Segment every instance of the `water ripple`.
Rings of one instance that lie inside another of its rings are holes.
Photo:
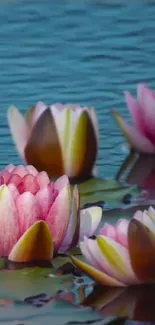
[[[10,162],[16,163],[20,161],[12,142],[7,125],[6,112],[9,105],[13,103],[25,111],[26,107],[34,103],[38,100],[44,100],[48,102],[58,101],[79,103],[95,106],[98,112],[101,132],[100,150],[98,164],[102,175],[111,176],[115,173],[125,154],[121,149],[123,138],[110,116],[110,107],[118,107],[125,117],[129,118],[122,93],[126,89],[135,92],[135,84],[142,81],[153,87],[155,67],[154,61],[155,55],[155,19],[155,7],[152,1],[137,1],[128,3],[124,1],[94,1],[84,0],[74,1],[68,0],[53,2],[49,0],[39,1],[10,1],[6,3],[0,0],[0,20],[1,24],[0,33],[0,91],[1,95],[0,104],[0,123],[1,167]]]

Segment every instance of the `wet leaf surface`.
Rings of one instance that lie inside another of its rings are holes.
[[[51,269],[35,268],[26,268],[28,269],[16,270],[6,270],[0,271],[0,296],[9,299],[11,298],[16,299],[24,299],[29,296],[32,296],[43,293],[49,295],[54,295],[57,291],[70,288],[72,287],[72,282],[73,278],[72,274],[70,274],[59,276],[54,275],[54,273]]]

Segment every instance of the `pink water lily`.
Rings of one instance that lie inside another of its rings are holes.
[[[92,174],[97,155],[98,147],[98,124],[96,114],[94,109],[77,105],[68,104],[64,105],[60,104],[55,104],[48,106],[42,102],[38,102],[35,106],[30,109],[26,117],[23,116],[16,107],[10,107],[8,114],[8,119],[11,132],[18,151],[23,159],[29,164],[31,164],[36,167],[38,171],[46,171],[50,177],[58,177],[64,174],[71,178],[84,178]]]
[[[7,256],[10,261],[23,262],[35,260],[46,260],[52,258],[54,250],[63,252],[70,248],[78,243],[79,238],[82,239],[84,235],[91,236],[97,228],[102,216],[102,210],[98,207],[94,207],[87,209],[80,210],[79,201],[79,194],[77,186],[74,187],[72,192],[67,175],[62,176],[53,183],[50,180],[46,172],[39,173],[33,166],[16,166],[10,165],[0,172],[0,256]],[[84,216],[87,215],[88,224],[83,221]]]
[[[126,102],[132,116],[133,121],[135,126],[132,126],[126,122],[122,116],[116,111],[113,111],[113,116],[117,124],[120,128],[123,134],[126,138],[132,148],[139,152],[144,153],[155,153],[155,92],[148,88],[142,84],[138,84],[137,89],[137,100],[126,90],[125,95]]]
[[[112,286],[126,286],[147,283],[155,283],[155,210],[151,207],[146,211],[137,211],[132,220],[120,219],[115,226],[106,223],[100,231],[100,235],[95,240],[85,237],[83,241],[80,244],[81,251],[88,261],[90,265],[81,261],[74,257],[72,257],[74,263],[91,277],[103,285]]]

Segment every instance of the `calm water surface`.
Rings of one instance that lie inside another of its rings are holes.
[[[93,0],[56,0],[33,1],[27,0],[20,1],[10,0],[0,1],[0,135],[0,168],[9,163],[20,163],[19,158],[9,133],[6,116],[8,105],[13,104],[25,111],[28,106],[34,104],[37,100],[42,100],[48,103],[57,101],[79,103],[86,105],[92,105],[96,107],[99,117],[101,138],[98,165],[102,176],[110,177],[115,174],[126,153],[122,151],[123,137],[110,116],[110,108],[117,107],[125,116],[129,117],[124,101],[123,90],[131,90],[135,92],[135,86],[137,82],[144,82],[155,88],[155,6],[153,1],[115,1]]]

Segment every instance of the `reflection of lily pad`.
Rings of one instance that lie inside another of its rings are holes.
[[[53,275],[50,269],[30,268],[29,269],[15,270],[12,271],[8,270],[0,271],[0,295],[7,299],[13,298],[16,299],[24,299],[29,296],[32,296],[44,293],[51,296],[55,294],[59,290],[67,289],[72,287],[72,280],[73,278],[71,274],[63,276],[57,276]]]

